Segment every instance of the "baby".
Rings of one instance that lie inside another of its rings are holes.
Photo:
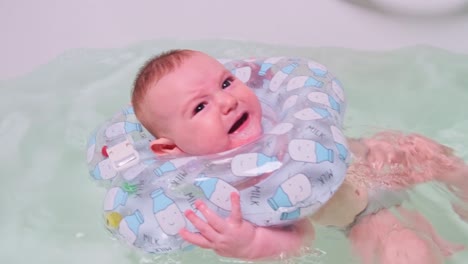
[[[428,222],[418,214],[398,206],[397,211],[410,221],[404,224],[385,207],[400,205],[402,197],[398,196],[392,204],[379,206],[379,195],[394,194],[417,183],[432,180],[438,180],[454,186],[464,183],[457,191],[462,198],[468,193],[468,185],[463,177],[468,170],[462,160],[455,158],[449,149],[421,136],[415,135],[406,136],[395,132],[385,132],[370,139],[350,140],[350,148],[356,159],[349,168],[346,180],[330,201],[309,219],[303,219],[288,227],[259,227],[243,220],[238,193],[231,194],[232,212],[225,220],[212,211],[201,201],[196,201],[196,208],[207,221],[203,220],[190,210],[184,213],[200,233],[192,233],[185,229],[180,230],[180,235],[189,242],[204,248],[210,248],[220,255],[245,259],[261,259],[297,255],[313,241],[314,233],[312,222],[346,228],[354,247],[365,263],[418,263],[441,263],[443,255],[449,255],[462,247],[447,243],[437,236]],[[148,62],[138,74],[132,96],[132,104],[139,120],[157,139],[150,143],[151,150],[158,156],[203,155],[226,151],[254,141],[262,135],[261,117],[262,110],[258,99],[252,90],[234,76],[215,59],[201,52],[188,50],[174,50],[159,55]]]

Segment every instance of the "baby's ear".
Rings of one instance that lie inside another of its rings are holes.
[[[171,155],[179,155],[183,153],[174,143],[172,140],[165,138],[157,138],[150,143],[150,147],[153,152],[154,153],[158,156]]]

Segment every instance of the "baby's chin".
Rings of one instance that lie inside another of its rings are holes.
[[[229,149],[232,149],[246,145],[255,141],[259,137],[251,137],[253,138],[240,139],[232,142],[232,143]]]
[[[231,140],[230,149],[233,149],[241,146],[246,145],[255,141],[259,138],[260,138],[262,134],[262,130],[260,125],[257,127],[253,127],[248,130],[241,133],[238,133],[230,135]]]
[[[197,156],[210,155],[223,152],[229,151],[256,141],[263,134],[260,132],[258,133],[247,134],[237,135],[229,135],[229,139],[225,140],[220,140],[225,143],[216,142],[215,145],[210,144],[201,146],[197,148],[187,148],[183,150],[184,155],[193,155]]]

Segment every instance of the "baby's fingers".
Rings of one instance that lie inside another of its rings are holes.
[[[232,222],[236,224],[240,224],[243,220],[242,218],[242,214],[240,204],[240,197],[239,193],[235,192],[232,192],[230,196],[231,202],[231,211],[230,218]]]
[[[211,249],[212,247],[212,243],[203,236],[200,234],[196,233],[192,233],[185,228],[184,228],[179,231],[179,234],[183,239],[192,244],[203,248]]]
[[[226,223],[224,219],[220,217],[206,205],[206,204],[199,200],[198,199],[195,203],[196,208],[198,209],[200,213],[204,216],[207,222],[207,223],[210,227],[214,231],[218,233],[222,233],[225,227]],[[203,233],[202,230],[201,231],[197,225],[196,227]],[[204,225],[200,227],[204,228]]]
[[[200,233],[200,235],[204,237],[206,239],[211,242],[216,240],[218,233],[210,224],[206,222],[198,216],[192,211],[188,209],[185,213],[186,218],[189,220]]]

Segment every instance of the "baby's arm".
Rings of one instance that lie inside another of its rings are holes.
[[[379,174],[380,178],[385,177],[391,183],[390,187],[396,189],[410,187],[416,184],[436,180],[450,184],[459,184],[467,170],[463,160],[455,156],[451,149],[433,140],[418,134],[405,134],[401,132],[393,131],[383,131],[369,138],[366,138],[353,143],[361,143],[367,151],[363,161],[372,169],[375,174]],[[351,149],[354,155],[353,145],[351,145]]]
[[[205,248],[213,249],[218,255],[243,259],[269,259],[281,256],[291,256],[300,254],[301,248],[312,241],[314,237],[314,230],[312,225],[308,219],[301,220],[290,226],[284,228],[262,227],[258,227],[243,219],[240,207],[240,199],[238,193],[232,193],[231,196],[232,209],[231,214],[228,218],[224,219],[220,217],[206,206],[202,201],[197,201],[196,206],[205,218],[206,222],[200,218],[191,210],[186,211],[185,215],[199,231],[201,233],[191,233],[185,228],[180,231],[180,235],[187,241],[195,245]]]
[[[455,155],[452,149],[424,136],[417,134],[406,134],[394,131],[383,131],[369,138],[361,139],[348,139],[349,146],[356,160],[349,168],[347,178],[352,180],[358,178],[359,174],[366,176],[365,179],[369,186],[378,186],[393,190],[404,189],[414,186],[416,184],[431,181],[437,181],[446,185],[460,200],[452,202],[453,208],[458,215],[468,223],[468,165],[460,158]]]

